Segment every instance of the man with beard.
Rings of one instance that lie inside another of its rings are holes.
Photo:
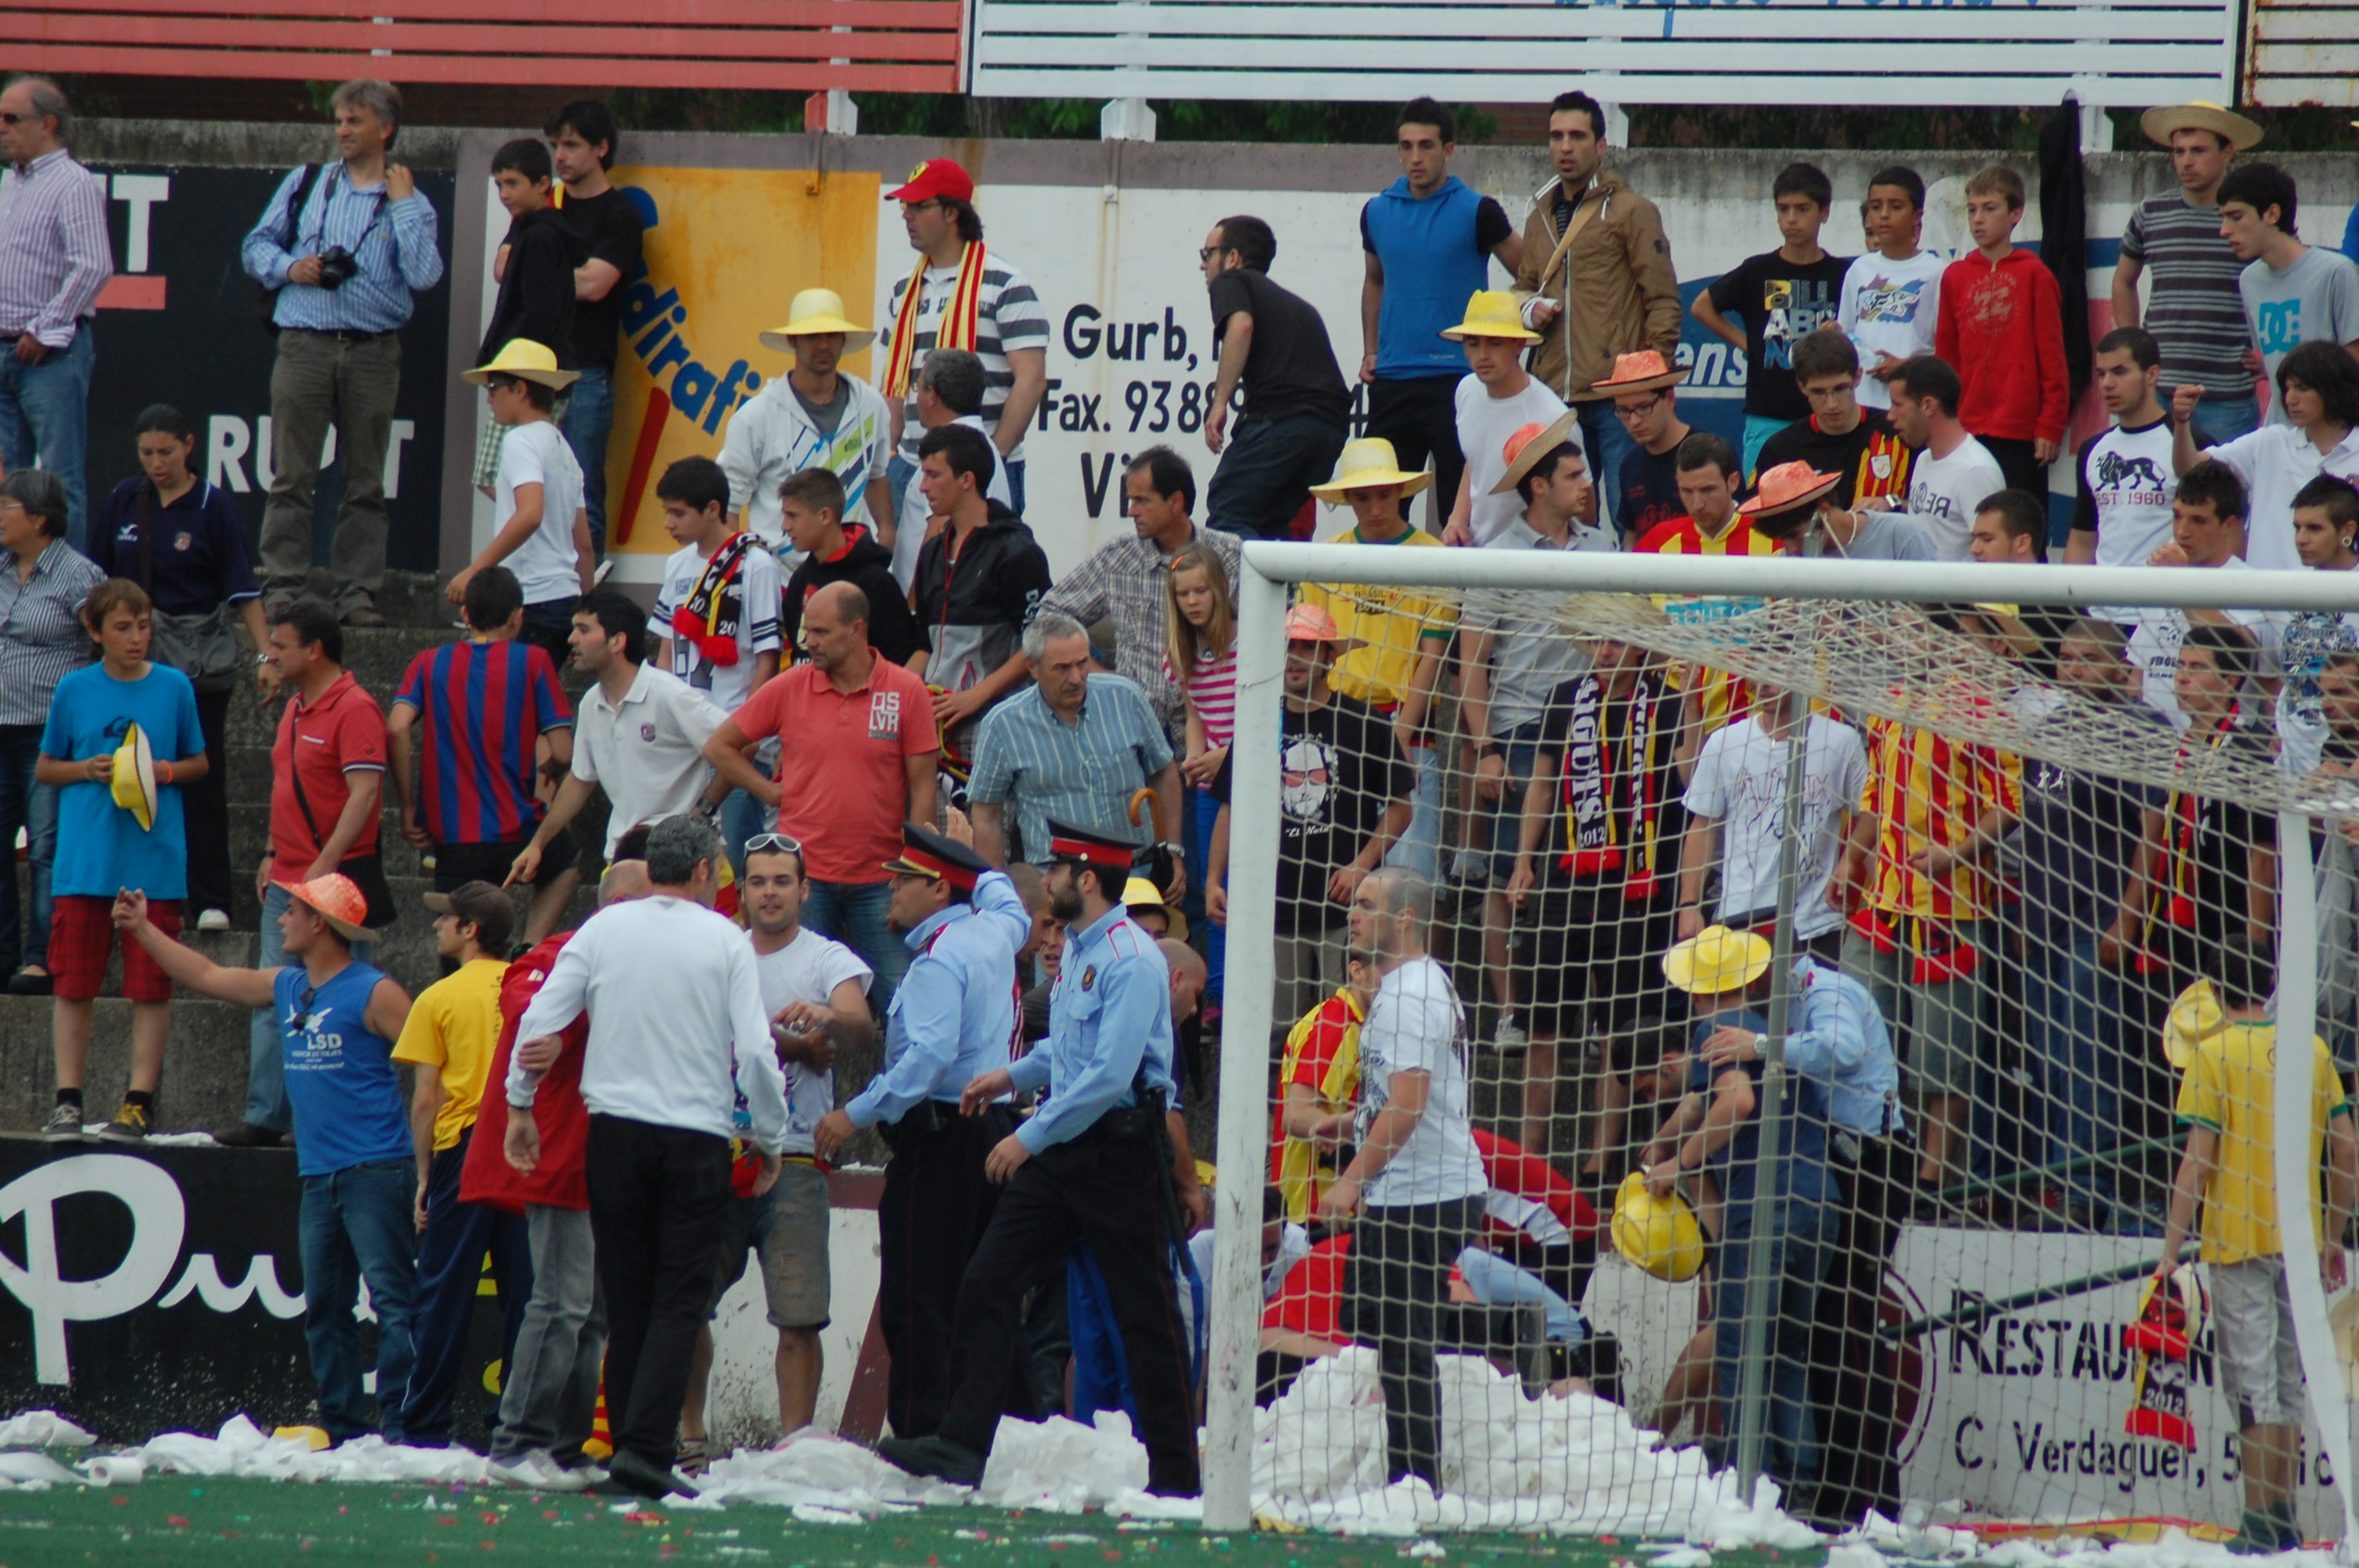
[[[985,1159],[1014,1125],[1004,1097],[961,1116],[960,1090],[1006,1065],[1016,1030],[1016,954],[1030,941],[1033,922],[1012,881],[963,845],[913,823],[904,825],[902,853],[884,867],[892,876],[888,918],[912,956],[886,1017],[884,1067],[859,1096],[821,1118],[813,1132],[813,1153],[829,1161],[856,1130],[876,1126],[892,1150],[880,1202],[880,1326],[890,1357],[886,1411],[896,1434],[904,1440],[928,1436],[940,1424],[951,1393],[951,1311],[962,1275],[993,1217],[998,1189],[983,1179]]]

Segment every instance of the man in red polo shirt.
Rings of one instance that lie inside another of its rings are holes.
[[[778,810],[778,831],[796,841],[805,856],[810,889],[803,925],[853,948],[875,971],[870,1000],[882,1018],[909,959],[908,948],[886,924],[892,882],[883,868],[901,853],[903,822],[934,823],[939,741],[924,679],[880,656],[868,639],[868,599],[856,586],[840,580],[818,589],[803,607],[802,643],[808,657],[763,687],[707,741],[703,753],[725,779]],[[777,777],[766,779],[750,757],[752,748],[773,734],[783,738]]]
[[[379,811],[387,758],[387,726],[379,704],[342,665],[342,630],[333,611],[318,600],[297,600],[273,616],[265,660],[277,667],[287,701],[274,741],[269,848],[257,869],[255,886],[262,903],[256,968],[284,965],[278,922],[290,899],[283,884],[306,882],[339,871],[355,881],[368,900],[367,928],[375,932],[394,917],[379,854]],[[292,1130],[292,1114],[285,1094],[280,1022],[269,1007],[254,1012],[249,1045],[249,1093],[243,1124],[213,1134],[218,1141],[235,1147],[277,1147]],[[367,962],[371,946],[357,942],[353,948],[356,960]]]

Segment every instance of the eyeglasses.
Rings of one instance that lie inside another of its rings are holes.
[[[779,832],[767,832],[753,836],[745,842],[745,854],[777,852],[802,854],[803,848],[799,841],[792,837]]]
[[[1651,415],[1662,406],[1663,400],[1659,395],[1642,404],[1627,406],[1617,404],[1615,407],[1616,416],[1625,422],[1633,422]]]
[[[0,112],[0,125],[12,126],[25,122],[34,117],[7,112]]]
[[[1225,247],[1200,247],[1199,255],[1200,265],[1207,263],[1217,254],[1223,254]]]

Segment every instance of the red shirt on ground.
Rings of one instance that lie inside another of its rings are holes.
[[[2060,288],[2044,262],[2029,250],[2015,250],[1995,266],[1974,252],[1951,264],[1943,274],[1937,322],[1936,353],[1959,372],[1963,388],[1957,417],[1972,435],[1996,438],[2062,441],[2070,412]]]
[[[347,771],[384,772],[386,767],[386,729],[382,708],[349,671],[344,671],[314,703],[306,704],[299,690],[288,697],[272,751],[274,779],[271,805],[271,841],[279,876],[294,881],[303,876],[334,830],[350,795]],[[364,854],[379,847],[379,816],[372,813],[346,856]]]
[[[501,984],[502,1028],[484,1087],[477,1123],[462,1169],[461,1201],[484,1204],[519,1216],[527,1204],[573,1209],[587,1209],[586,1141],[588,1111],[579,1091],[588,1029],[587,1014],[577,1017],[561,1032],[565,1048],[542,1080],[533,1108],[541,1143],[539,1164],[529,1176],[516,1171],[506,1160],[504,1148],[508,1114],[505,1086],[520,1022],[572,931],[551,935],[509,966]]]
[[[779,830],[801,842],[810,880],[842,884],[874,884],[890,880],[883,866],[900,855],[908,797],[907,759],[937,752],[939,744],[929,696],[923,679],[873,653],[868,680],[849,693],[838,692],[829,676],[811,664],[795,665],[761,687],[732,717],[741,731],[752,740],[781,736]]]

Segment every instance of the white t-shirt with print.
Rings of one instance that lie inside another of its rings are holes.
[[[1430,1077],[1424,1110],[1408,1140],[1364,1190],[1365,1203],[1373,1208],[1433,1204],[1478,1195],[1489,1186],[1471,1130],[1464,1019],[1462,1006],[1444,968],[1429,956],[1400,964],[1384,977],[1360,1035],[1361,1089],[1354,1122],[1354,1143],[1364,1146],[1376,1118],[1389,1105],[1391,1076],[1400,1071],[1424,1071]]]
[[[693,641],[674,630],[674,616],[688,603],[709,559],[690,545],[668,557],[664,578],[650,613],[650,631],[655,636],[670,640],[670,671],[694,688],[708,693],[716,706],[734,713],[753,693],[756,655],[765,652],[778,653],[782,647],[780,611],[783,579],[779,564],[770,549],[757,539],[744,555],[739,582],[741,609],[737,634],[739,657],[734,665],[715,665],[705,657]]]
[[[1747,718],[1715,731],[1703,744],[1683,801],[1690,815],[1722,823],[1720,901],[1713,919],[1721,923],[1777,907],[1788,762],[1788,744],[1771,738],[1756,718]],[[1853,726],[1817,714],[1810,718],[1805,771],[1801,852],[1795,931],[1805,941],[1841,927],[1844,918],[1829,902],[1828,889],[1839,857],[1844,815],[1854,808],[1868,783],[1869,770],[1861,736]]]
[[[1854,259],[1846,274],[1840,298],[1839,323],[1856,348],[1864,373],[1872,370],[1886,353],[1902,360],[1933,350],[1938,324],[1940,283],[1948,261],[1922,249],[1906,261],[1893,261],[1874,251]],[[1887,385],[1871,374],[1863,374],[1856,397],[1862,406],[1888,410],[1891,397]]]
[[[1495,398],[1477,377],[1468,373],[1455,387],[1455,420],[1470,495],[1469,530],[1475,545],[1485,545],[1524,513],[1522,499],[1512,491],[1499,496],[1488,493],[1507,470],[1503,449],[1508,438],[1527,425],[1549,426],[1566,412],[1565,403],[1538,377],[1527,377],[1526,386],[1512,397]],[[1446,517],[1455,504],[1455,496],[1436,498],[1436,513]],[[1577,422],[1567,438],[1577,450],[1586,451]],[[1602,547],[1614,547],[1609,535]]]
[[[864,997],[874,978],[870,967],[848,947],[805,927],[788,946],[767,954],[755,954],[765,1012],[772,1018],[796,1000],[826,1006],[836,987],[847,980],[857,982]],[[834,1107],[833,1071],[816,1071],[798,1063],[786,1063],[788,1118],[783,1153],[810,1155],[816,1124]]]
[[[2111,427],[2084,447],[2080,461],[2080,485],[2096,535],[2095,563],[2102,567],[2145,567],[2156,550],[2171,539],[2172,506],[2178,478],[2173,460],[2174,436],[2167,416],[2143,427]],[[2092,606],[2092,614],[2119,622],[2135,622],[2139,611],[2135,605]]]
[[[1984,499],[2007,487],[1999,465],[1980,441],[1969,436],[1946,457],[1936,457],[1930,447],[1919,453],[1911,469],[1908,510],[1923,526],[1935,546],[1936,558],[1943,562],[1971,559],[1971,531],[1976,509]]]
[[[516,511],[516,490],[526,483],[543,486],[541,524],[502,563],[516,577],[527,606],[579,597],[582,589],[572,524],[583,503],[583,473],[558,425],[542,418],[507,429],[496,470],[495,533],[506,527]]]
[[[2168,717],[2175,727],[2184,730],[2189,721],[2178,704],[2172,682],[2178,667],[2180,648],[2190,623],[2184,611],[2169,607],[2142,608],[2128,640],[2127,654],[2131,663],[2144,672],[2143,699]],[[2234,609],[2223,611],[2232,622],[2250,631],[2259,647],[2255,673],[2265,677],[2279,673],[2279,652],[2288,618],[2286,611]],[[2245,560],[2231,557],[2212,570],[2249,570]]]

